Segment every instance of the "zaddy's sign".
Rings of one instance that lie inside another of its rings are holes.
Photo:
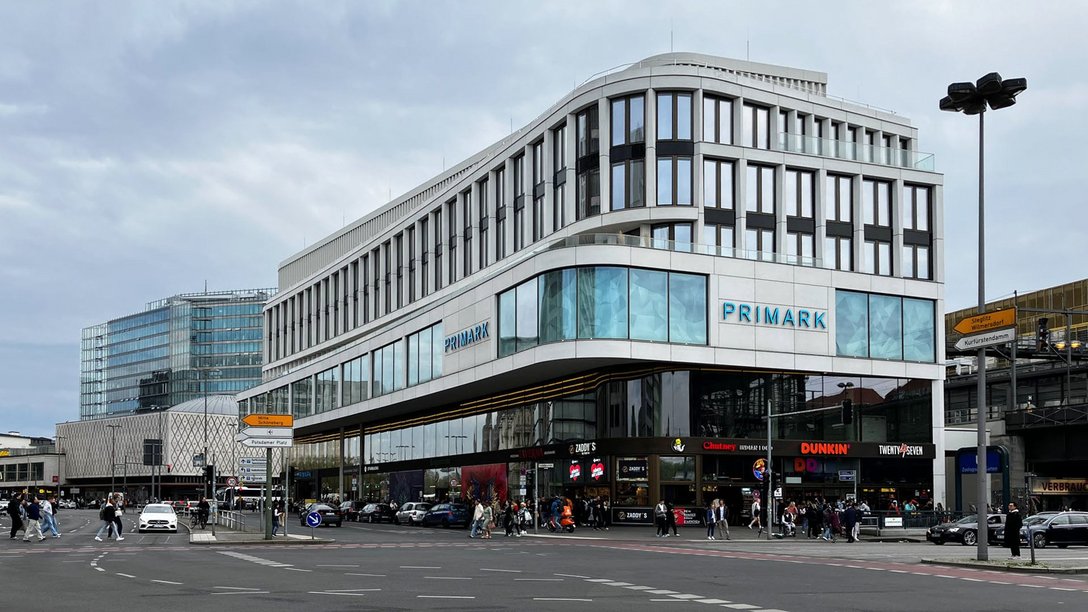
[[[445,338],[444,347],[444,352],[452,352],[466,347],[470,345],[481,341],[489,337],[489,322],[483,322],[474,326],[456,333]]]
[[[759,325],[777,327],[787,327],[798,329],[816,331],[826,331],[827,311],[793,307],[727,301],[722,304],[722,321],[726,323]]]

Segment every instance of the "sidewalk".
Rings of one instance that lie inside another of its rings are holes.
[[[1044,561],[1038,561],[1035,565],[1031,565],[1030,560],[1023,557],[1027,554],[1022,550],[1022,557],[1018,559],[1011,559],[1003,556],[1005,551],[1002,551],[1002,558],[980,561],[976,559],[921,559],[921,563],[925,564],[990,570],[1032,574],[1088,574],[1088,567],[1083,560],[1048,559]]]
[[[309,530],[305,529],[305,533],[289,533],[285,536],[277,536],[270,540],[266,540],[263,532],[250,531],[244,532],[232,530],[218,525],[213,536],[211,530],[190,531],[189,543],[196,545],[230,544],[234,545],[241,544],[296,545],[325,544],[334,542],[334,540],[319,536],[320,530],[315,530],[315,537],[311,538]]]
[[[573,533],[551,533],[542,528],[539,532],[528,531],[528,536],[567,539],[644,541],[652,539],[656,540],[656,528],[651,525],[640,526],[632,525],[614,525],[608,530],[594,530],[590,528],[579,528]],[[809,539],[798,531],[797,537],[783,538],[775,531],[769,536],[766,530],[761,535],[755,530],[748,529],[746,525],[730,526],[730,541],[751,542],[773,542],[820,543],[825,542],[818,538]],[[862,531],[859,541],[870,542],[925,542],[926,528],[911,529],[883,529],[879,534],[876,529]],[[707,543],[706,528],[702,526],[684,526],[678,528],[679,540],[687,543],[700,542]],[[845,543],[847,538],[839,537],[835,541]],[[719,536],[715,541],[726,541],[724,537]],[[673,541],[671,536],[662,540]]]

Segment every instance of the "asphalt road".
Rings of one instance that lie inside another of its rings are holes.
[[[4,567],[4,609],[45,606],[51,609],[147,609],[243,606],[264,610],[298,610],[307,605],[325,610],[417,610],[423,608],[487,610],[617,610],[653,606],[684,609],[785,610],[959,610],[1085,609],[1088,605],[1088,581],[1081,577],[1048,577],[917,564],[920,556],[972,556],[970,547],[891,543],[827,544],[810,541],[755,541],[707,542],[694,528],[677,539],[655,539],[649,530],[617,529],[603,536],[586,531],[571,537],[496,538],[489,541],[467,539],[465,531],[354,524],[320,530],[334,544],[299,546],[277,544],[196,546],[188,544],[185,535],[131,534],[122,542],[95,542],[92,537],[98,521],[95,511],[67,511],[60,515],[63,537],[40,542],[4,541],[0,554]],[[1047,556],[1088,559],[1088,549],[1041,550]],[[1003,549],[994,549],[993,559],[1006,554]]]

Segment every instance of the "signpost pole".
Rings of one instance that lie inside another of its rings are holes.
[[[272,447],[266,448],[265,493],[264,513],[265,527],[265,540],[272,540],[272,490],[270,484],[271,483]]]
[[[1027,492],[1025,508],[1025,513],[1030,515],[1032,512],[1032,480],[1035,474],[1030,472],[1026,474],[1027,486]],[[1030,550],[1031,565],[1036,565],[1036,559],[1033,533],[1032,535],[1031,531],[1028,527],[1027,532],[1028,545]],[[1015,536],[1019,539],[1019,533]]]
[[[765,475],[764,479],[766,486],[767,495],[764,499],[763,507],[765,508],[767,520],[766,522],[767,536],[768,541],[772,539],[771,530],[772,504],[773,504],[772,473],[772,411],[773,405],[772,400],[768,397],[767,404],[767,464],[765,467]]]

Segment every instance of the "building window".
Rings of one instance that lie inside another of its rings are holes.
[[[416,299],[417,292],[416,289],[416,254],[417,250],[416,243],[416,230],[414,226],[410,226],[407,230],[408,258],[408,299],[409,303],[413,303]]]
[[[872,274],[889,276],[892,274],[891,239],[891,182],[865,179],[863,183],[862,199],[863,219],[865,226],[864,263],[864,272]]]
[[[525,191],[525,155],[520,155],[514,159],[513,166],[514,212],[514,222],[513,251],[517,252],[524,247],[525,224],[525,208],[526,204]]]
[[[836,236],[826,236],[823,258],[826,267],[833,269],[848,271],[853,271],[853,265],[852,239],[848,237]]]
[[[904,229],[923,231],[929,231],[929,220],[930,216],[929,203],[929,195],[930,191],[929,187],[906,184],[903,189],[903,197],[901,203]]]
[[[553,131],[553,157],[554,179],[552,210],[553,223],[552,230],[557,231],[565,227],[565,188],[567,164],[566,159],[566,125],[564,124]]]
[[[344,363],[342,367],[343,371],[342,384],[343,405],[346,406],[363,401],[369,397],[370,355],[366,354]]]
[[[827,174],[825,184],[825,221],[852,222],[852,181],[851,177]]]
[[[595,104],[580,112],[577,116],[576,122],[577,134],[577,156],[580,158],[592,155],[596,155],[599,151],[599,131],[598,106]]]
[[[467,191],[462,194],[462,230],[463,252],[463,274],[465,278],[473,273],[472,263],[473,251],[472,246],[473,236],[471,191]]]
[[[775,244],[774,243],[774,230],[754,228],[749,227],[746,231],[746,243],[745,247],[748,252],[750,257],[757,258],[764,261],[774,261]]]
[[[902,276],[905,278],[912,278],[924,280],[931,280],[930,262],[930,246],[921,245],[905,244],[903,248],[902,263]]]
[[[735,227],[728,225],[706,223],[703,228],[703,244],[707,246],[709,254],[713,255],[730,257],[734,256],[735,243]]]
[[[484,179],[478,183],[478,188],[477,190],[479,198],[478,206],[479,212],[479,263],[480,269],[485,268],[488,264],[488,243],[489,217],[489,187],[488,180]]]
[[[734,209],[734,165],[732,161],[709,159],[704,159],[703,203],[707,207],[730,209]]]
[[[374,351],[372,360],[373,366],[372,372],[373,398],[405,388],[405,341],[401,339],[387,345]]]
[[[382,245],[382,259],[384,263],[384,313],[387,314],[393,311],[392,304],[392,246],[390,242],[387,242]]]
[[[692,165],[690,157],[658,157],[657,178],[658,183],[657,204],[661,206],[676,205],[683,206],[692,206]]]
[[[925,362],[933,362],[935,358],[935,327],[934,302],[929,300],[838,290],[836,294],[836,352],[840,356]]]
[[[747,167],[746,201],[746,212],[753,212],[764,213],[773,215],[775,211],[774,184],[774,168],[769,166],[762,166],[750,164]]]
[[[657,140],[692,140],[692,97],[690,93],[672,92],[666,92],[657,94]]]
[[[531,237],[533,243],[543,238],[544,226],[544,168],[545,164],[544,155],[544,141],[539,141],[533,147],[533,172],[532,195],[533,201]]]
[[[315,413],[321,413],[335,409],[339,406],[338,401],[338,372],[339,368],[334,367],[321,372],[316,375],[315,403]]]
[[[733,112],[733,102],[729,99],[704,95],[703,140],[707,142],[725,144],[733,144],[733,130],[732,126]]]
[[[644,99],[642,95],[611,99],[611,146],[619,146],[645,142],[645,129],[644,124],[645,120]]]
[[[653,248],[688,252],[692,251],[692,223],[673,223],[656,225],[651,227],[652,241]]]
[[[403,272],[404,268],[403,263],[403,237],[399,233],[394,239],[393,244],[395,259],[395,271],[396,275],[395,292],[395,308],[398,309],[403,306]]]
[[[787,217],[814,219],[814,191],[813,186],[815,174],[813,172],[787,169],[784,184],[784,193]]]
[[[500,261],[506,256],[506,217],[507,211],[505,197],[505,169],[498,169],[495,174],[496,227],[495,244],[495,261]]]
[[[638,159],[612,164],[611,187],[612,211],[628,208],[645,207],[645,177],[644,160]]]
[[[420,275],[420,280],[421,296],[429,295],[428,284],[430,280],[428,274],[428,268],[429,250],[428,245],[430,238],[428,231],[428,219],[424,216],[419,222],[419,230],[421,242]]]
[[[434,211],[434,220],[433,224],[434,230],[434,239],[433,243],[434,253],[434,290],[437,291],[443,287],[442,276],[443,272],[442,265],[442,252],[443,248],[442,241],[442,213],[440,209]]]
[[[743,111],[743,137],[742,146],[763,149],[769,149],[769,109],[759,106],[744,104]]]
[[[435,379],[442,375],[442,361],[444,346],[443,323],[437,323],[407,337],[407,385],[411,386]]]
[[[573,339],[628,339],[702,345],[707,343],[707,285],[706,276],[644,269],[599,266],[555,270],[540,275],[504,292],[499,295],[499,357],[542,344]]]
[[[448,262],[448,283],[452,285],[458,278],[458,268],[461,263],[457,258],[457,239],[458,235],[457,216],[457,202],[454,200],[447,203],[447,214],[448,252],[449,257]]]

